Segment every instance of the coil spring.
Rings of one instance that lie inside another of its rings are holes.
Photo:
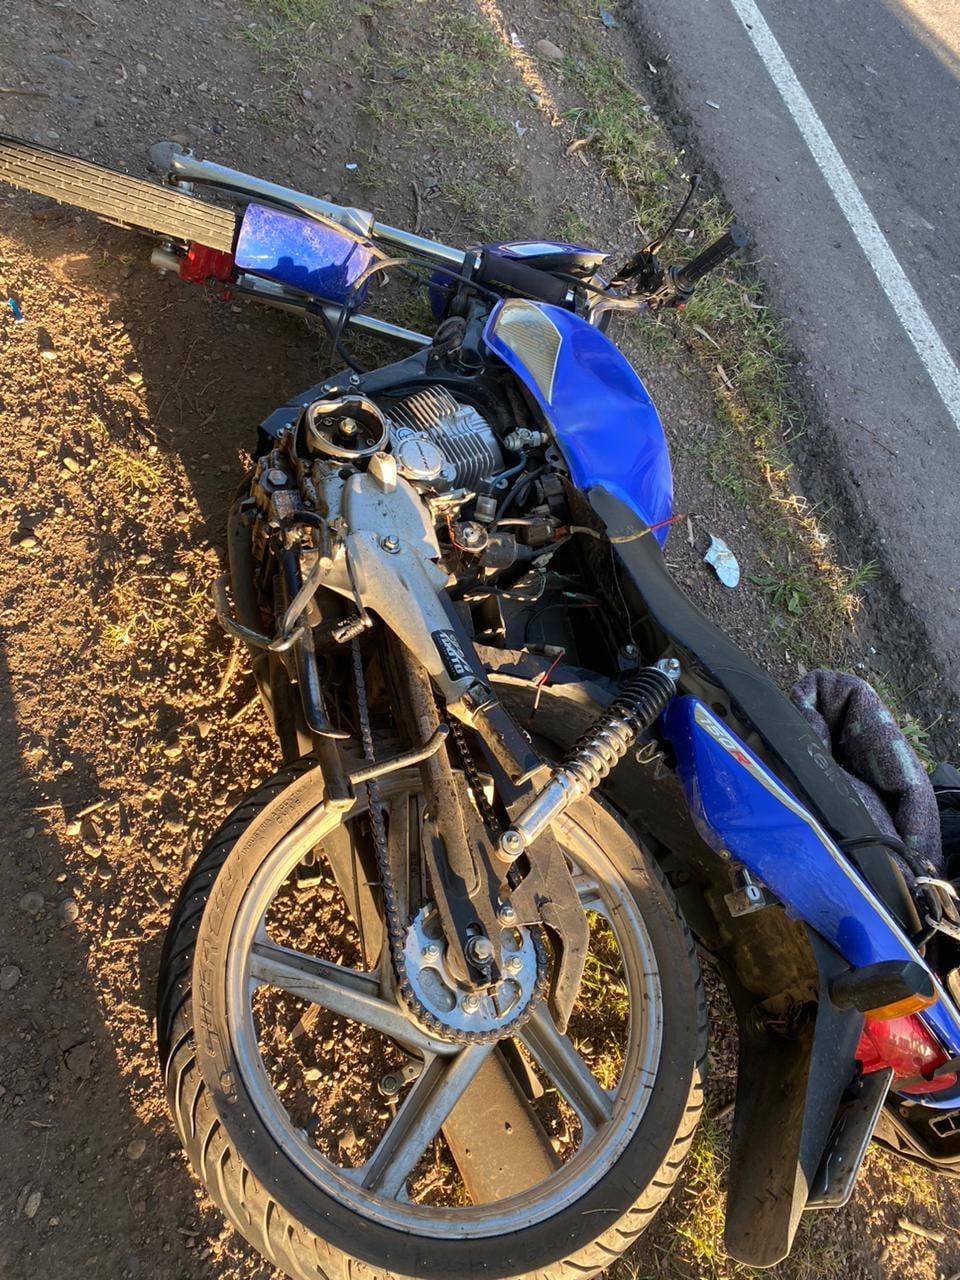
[[[356,615],[345,620],[337,625],[332,631],[333,639],[339,644],[346,644],[362,634],[365,629],[369,626],[369,622],[362,615]]]
[[[591,729],[574,748],[572,754],[564,763],[562,770],[582,795],[586,795],[600,784],[623,757],[639,735],[650,727],[665,708],[675,692],[674,682],[668,675],[653,666],[641,670],[627,681],[615,699]]]

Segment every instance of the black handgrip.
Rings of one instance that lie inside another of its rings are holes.
[[[675,285],[680,289],[691,289],[699,280],[729,256],[746,245],[748,237],[744,229],[734,223],[725,234],[708,246],[690,262],[675,271],[673,278]]]
[[[484,251],[473,278],[480,283],[508,289],[523,296],[558,306],[563,306],[572,287],[569,283],[557,279],[548,273],[528,265],[521,261]]]

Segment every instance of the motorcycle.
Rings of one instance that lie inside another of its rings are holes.
[[[736,226],[684,266],[663,266],[662,245],[684,216],[697,181],[669,230],[617,270],[603,252],[570,243],[516,241],[461,250],[161,144],[151,151],[159,185],[0,136],[0,178],[152,235],[160,270],[321,320],[344,368],[266,417],[228,520],[228,567],[212,592],[219,622],[246,651],[286,765],[229,815],[192,870],[173,913],[159,977],[156,1035],[170,1109],[195,1171],[230,1221],[270,1262],[293,1277],[593,1276],[615,1261],[649,1224],[676,1181],[702,1112],[707,1020],[697,948],[716,962],[736,1009],[740,1050],[724,1240],[734,1259],[764,1268],[786,1257],[802,1214],[847,1202],[871,1138],[944,1173],[960,1163],[960,1006],[947,979],[960,937],[955,887],[876,825],[849,780],[791,702],[671,581],[662,552],[673,516],[670,464],[661,424],[647,390],[606,332],[612,314],[681,308],[701,278],[746,242]],[[436,328],[423,334],[366,313],[372,280],[387,269],[429,290]],[[411,348],[396,362],[365,370],[346,346],[350,332],[367,332]],[[200,201],[198,185],[231,204]]]

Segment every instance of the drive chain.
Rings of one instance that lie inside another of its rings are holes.
[[[546,992],[548,979],[548,956],[538,929],[530,931],[537,954],[537,979],[533,993],[514,1019],[497,1028],[481,1031],[466,1031],[450,1027],[423,1004],[412,987],[406,967],[404,944],[409,923],[402,918],[399,892],[395,883],[391,862],[378,779],[366,782],[371,829],[382,889],[390,954],[401,998],[417,1022],[440,1039],[465,1045],[495,1043],[505,1037],[514,1035],[529,1019]],[[376,763],[359,639],[355,637],[351,642],[358,717],[364,756],[369,765]],[[487,824],[497,829],[496,817],[484,794],[479,773],[467,750],[462,729],[457,725],[452,735],[462,759],[467,777]]]

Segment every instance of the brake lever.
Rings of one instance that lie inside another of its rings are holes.
[[[701,184],[701,176],[695,173],[691,178],[688,192],[676,214],[664,232],[645,246],[617,272],[611,283],[615,288],[632,284],[633,293],[651,293],[660,288],[666,275],[657,257],[663,246],[680,224]]]

